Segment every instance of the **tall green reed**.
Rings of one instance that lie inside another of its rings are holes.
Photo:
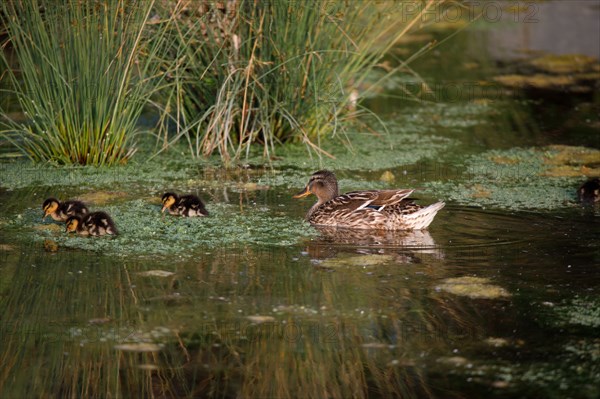
[[[2,3],[1,8],[9,39],[17,60],[17,70],[8,65],[8,54],[0,53],[0,59],[8,68],[8,75],[12,88],[11,93],[16,99],[27,119],[23,122],[13,120],[4,109],[1,115],[10,128],[1,133],[34,161],[47,161],[57,164],[110,165],[126,162],[135,152],[133,140],[137,122],[145,104],[160,80],[156,64],[152,61],[165,41],[159,33],[150,44],[144,39],[144,28],[149,19],[155,1],[137,0],[93,1],[10,0]]]
[[[427,1],[418,13],[408,20],[403,14],[398,2],[342,2],[326,1],[306,2],[291,0],[265,1],[240,0],[224,3],[201,3],[181,0],[176,2],[163,2],[161,13],[177,15],[170,35],[173,45],[170,68],[173,72],[170,89],[163,92],[160,101],[163,105],[162,130],[165,146],[185,138],[194,157],[217,153],[226,161],[248,154],[253,143],[262,144],[264,156],[271,156],[277,144],[299,140],[319,155],[325,154],[320,141],[327,137],[338,137],[345,141],[344,128],[347,121],[370,112],[357,101],[361,91],[369,91],[374,87],[365,87],[365,77],[379,65],[386,53],[421,17],[434,2]],[[398,70],[394,68],[385,73],[386,78]],[[374,84],[383,84],[383,78]]]

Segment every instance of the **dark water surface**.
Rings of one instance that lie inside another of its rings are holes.
[[[219,187],[219,177],[212,189],[201,191],[217,221],[247,213],[282,217],[281,221],[258,227],[251,218],[246,230],[258,240],[220,241],[182,247],[185,251],[120,254],[110,244],[96,251],[65,247],[62,231],[37,230],[43,197],[54,194],[65,198],[96,190],[86,187],[35,185],[17,190],[0,189],[3,211],[0,227],[0,398],[56,397],[238,397],[507,398],[598,398],[600,394],[600,221],[598,208],[584,208],[572,202],[572,195],[553,210],[513,210],[509,207],[471,207],[450,201],[427,231],[397,234],[322,230],[318,234],[301,235],[288,246],[288,221],[300,224],[310,202],[290,199],[299,187],[273,186],[268,189]],[[426,159],[423,164],[390,168],[400,185],[419,187],[433,177],[427,173],[410,173],[426,165],[433,175],[441,163],[460,171],[464,157],[487,150],[553,144],[596,146],[599,126],[580,118],[582,112],[598,121],[598,98],[590,93],[564,102],[538,98],[503,99],[492,121],[475,127],[447,128],[441,122],[431,132],[460,142],[441,159]],[[482,53],[500,34],[496,25],[467,30],[415,66],[426,78],[441,82],[485,79],[497,73],[496,51]],[[369,102],[392,123],[397,115],[431,106],[390,99],[386,94],[399,95],[393,89]],[[99,191],[122,190],[141,197],[168,188],[161,184],[139,182],[97,187]],[[356,173],[350,168],[337,171],[342,179],[360,178],[367,184],[380,184],[381,169]],[[173,225],[200,226],[180,219],[160,219],[181,242],[196,240]],[[224,228],[201,230],[212,235],[242,234]],[[418,197],[424,204],[438,200],[426,192]],[[191,187],[185,178],[172,181],[175,187]],[[126,197],[117,208],[140,205]],[[466,107],[478,102],[476,98],[461,98]],[[147,207],[159,220],[159,207],[154,204]],[[477,62],[477,70],[465,68],[464,62]],[[127,248],[127,233],[117,239]],[[300,171],[307,177],[316,167]],[[250,180],[260,182],[260,170]],[[547,2],[552,12],[557,2]]]

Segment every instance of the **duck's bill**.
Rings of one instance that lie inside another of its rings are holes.
[[[302,198],[310,195],[311,193],[308,187],[308,186],[304,188],[305,189],[292,197],[294,198]]]
[[[161,212],[161,213],[165,213],[163,212],[168,208],[165,206],[163,206]]]

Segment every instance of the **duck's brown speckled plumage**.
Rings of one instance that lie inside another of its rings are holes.
[[[314,173],[304,190],[294,197],[298,198],[313,194],[317,196],[318,200],[307,213],[306,220],[313,225],[358,229],[407,230],[417,230],[427,228],[439,210],[446,204],[439,202],[423,208],[408,197],[413,191],[408,189],[353,191],[339,196],[337,180],[333,172],[322,170]]]

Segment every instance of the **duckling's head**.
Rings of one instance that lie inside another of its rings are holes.
[[[70,216],[66,221],[66,232],[69,233],[73,232],[77,232],[78,229],[82,222],[81,218],[78,216]]]
[[[338,196],[338,186],[336,176],[332,171],[322,170],[313,174],[310,179],[304,190],[294,196],[294,198],[301,198],[313,194],[317,196],[320,204]]]
[[[59,201],[57,199],[53,198],[49,198],[44,201],[44,202],[42,207],[44,212],[44,215],[42,219],[43,220],[49,215],[50,215],[57,211],[60,205]]]
[[[167,192],[162,196],[162,200],[163,207],[161,211],[162,212],[174,205],[177,202],[178,198],[177,194],[169,192]]]
[[[577,192],[579,201],[583,203],[592,204],[600,201],[600,178],[594,178],[590,179],[581,185]]]

